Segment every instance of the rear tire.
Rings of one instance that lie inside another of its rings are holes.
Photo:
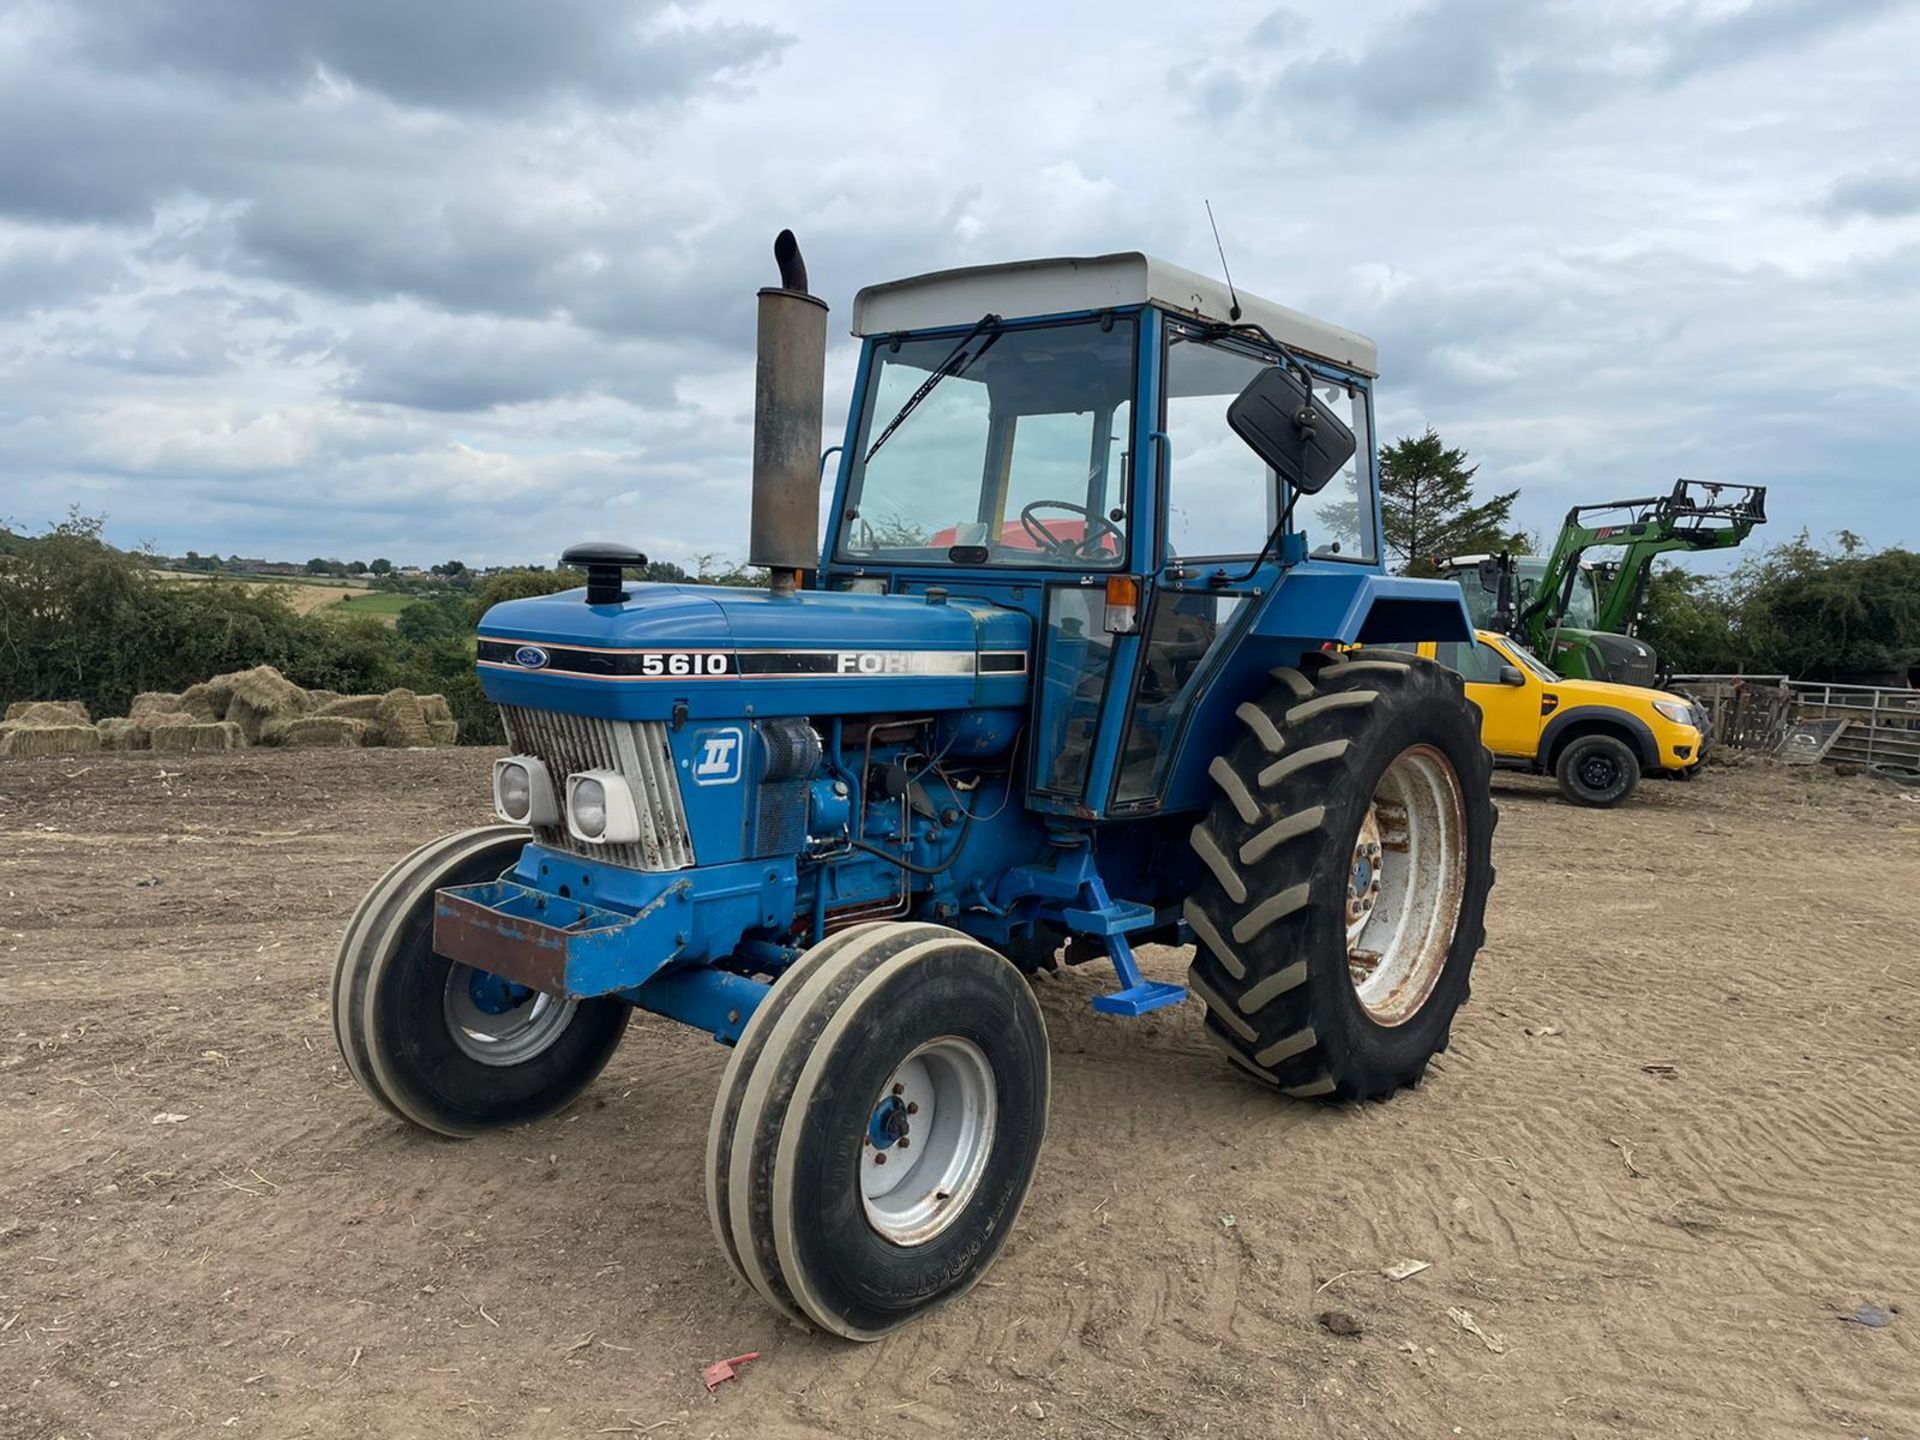
[[[1206,1034],[1245,1073],[1291,1096],[1378,1100],[1420,1080],[1432,1055],[1447,1048],[1453,1016],[1468,995],[1471,964],[1484,939],[1484,907],[1492,880],[1491,837],[1497,817],[1487,789],[1492,762],[1480,739],[1480,717],[1455,673],[1426,660],[1397,656],[1391,660],[1368,657],[1273,671],[1276,687],[1238,710],[1245,732],[1210,769],[1222,793],[1192,837],[1202,871],[1184,913],[1198,940],[1189,982],[1207,1009]]]
[[[492,880],[511,867],[530,836],[521,827],[493,826],[440,838],[410,855],[385,876],[356,912],[343,939],[333,981],[335,1034],[350,1072],[366,1091],[400,1119],[438,1134],[460,1139],[546,1117],[570,1103],[601,1070],[619,1044],[632,1008],[615,997],[566,1002],[520,989],[437,955],[432,950],[434,895],[437,889]]]
[[[1561,795],[1571,803],[1594,808],[1608,808],[1620,804],[1634,792],[1641,775],[1639,759],[1632,747],[1614,734],[1594,733],[1575,737],[1564,745],[1556,761],[1555,772]]]
[[[756,1055],[745,1057],[746,1078],[733,1119],[725,1203],[739,1266],[760,1293],[783,1312],[848,1339],[873,1340],[972,1287],[1004,1246],[1027,1193],[1045,1130],[1050,1074],[1046,1032],[1029,986],[1003,957],[968,937],[936,925],[873,926],[799,974]]]

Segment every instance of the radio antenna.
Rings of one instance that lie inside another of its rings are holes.
[[[1210,204],[1210,200],[1203,200],[1212,230],[1222,267],[1229,289],[1231,303],[1230,319],[1236,323],[1241,319],[1242,312],[1234,287],[1216,222]]]

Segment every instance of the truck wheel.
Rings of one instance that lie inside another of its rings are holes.
[[[347,1067],[358,1083],[397,1117],[435,1133],[460,1138],[545,1117],[571,1101],[599,1073],[619,1043],[631,1009],[622,999],[560,1000],[437,956],[432,949],[433,896],[441,888],[490,880],[511,867],[529,836],[521,827],[492,826],[440,838],[405,858],[378,883],[350,922],[337,960],[333,989],[334,1027]]]
[[[1614,807],[1632,794],[1640,778],[1639,757],[1626,742],[1611,734],[1596,733],[1578,736],[1564,746],[1556,762],[1555,772],[1561,794],[1571,803],[1598,808]]]
[[[1420,1080],[1432,1055],[1446,1048],[1454,1014],[1468,996],[1471,964],[1481,944],[1496,814],[1489,795],[1490,757],[1481,743],[1478,709],[1465,698],[1460,676],[1427,660],[1346,660],[1315,670],[1277,669],[1277,687],[1237,711],[1246,731],[1210,768],[1222,793],[1191,837],[1203,871],[1184,913],[1199,940],[1189,981],[1206,1008],[1205,1032],[1240,1069],[1292,1096],[1381,1099]]]
[[[765,1298],[790,1315],[848,1339],[873,1340],[973,1286],[1002,1248],[1024,1201],[1044,1135],[1051,1073],[1045,1028],[1029,986],[1002,956],[960,933],[930,925],[883,925],[836,949],[802,974],[747,1067],[732,1135],[726,1206],[740,1268]]]

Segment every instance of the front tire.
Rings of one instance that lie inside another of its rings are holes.
[[[1198,940],[1189,985],[1207,1008],[1206,1033],[1241,1070],[1291,1096],[1378,1100],[1419,1081],[1432,1055],[1446,1048],[1455,1012],[1468,996],[1471,963],[1484,938],[1484,907],[1492,880],[1491,835],[1497,818],[1487,789],[1492,762],[1480,739],[1479,716],[1454,672],[1419,658],[1366,659],[1273,671],[1277,686],[1237,711],[1246,731],[1210,768],[1222,794],[1191,838],[1204,870],[1184,913]]]
[[[761,1295],[787,1314],[852,1340],[874,1340],[972,1287],[999,1254],[1024,1203],[1045,1131],[1050,1081],[1047,1036],[1029,985],[1001,955],[957,932],[929,924],[877,925],[777,986],[766,1006],[788,993],[754,1055],[744,1057],[745,1079],[731,1118],[715,1120],[729,1147],[724,1206],[733,1243],[722,1246]],[[723,1085],[719,1106],[733,1106],[732,1086]]]
[[[1592,808],[1610,808],[1621,803],[1634,792],[1641,775],[1638,756],[1630,745],[1615,735],[1595,733],[1578,736],[1565,744],[1556,760],[1555,773],[1561,795],[1571,803]]]
[[[393,1115],[430,1132],[460,1139],[545,1117],[569,1104],[602,1069],[621,1039],[632,1008],[620,999],[564,1000],[526,990],[437,955],[432,950],[434,895],[438,889],[492,880],[511,867],[530,836],[519,826],[490,826],[440,838],[404,859],[380,881],[355,913],[342,940],[333,985],[334,1030],[350,1075]]]

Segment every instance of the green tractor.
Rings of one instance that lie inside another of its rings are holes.
[[[1549,556],[1469,555],[1438,561],[1440,572],[1458,581],[1476,626],[1515,636],[1565,677],[1652,686],[1661,670],[1653,648],[1635,635],[1656,557],[1674,551],[1711,551],[1738,547],[1765,518],[1765,488],[1679,479],[1667,495],[1572,507]],[[1619,556],[1599,563],[1585,560],[1588,550],[1620,548]]]

